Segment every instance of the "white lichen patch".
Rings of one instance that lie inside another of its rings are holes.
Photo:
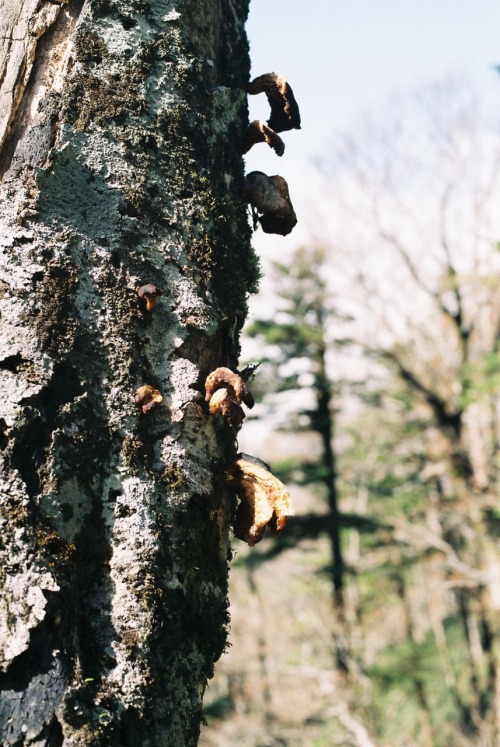
[[[184,358],[179,358],[170,363],[166,360],[164,364],[164,369],[169,371],[169,379],[173,385],[173,389],[171,395],[172,421],[177,422],[183,418],[182,409],[187,403],[193,401],[196,395],[196,384],[198,379],[199,373],[196,365],[189,360]]]
[[[94,132],[91,137],[85,132],[80,131],[74,132],[66,125],[62,126],[60,133],[62,148],[66,154],[78,152],[78,162],[83,163],[90,173],[97,175],[106,180],[106,189],[111,190],[116,189],[126,181],[130,172],[130,164],[124,162],[123,156],[125,149],[123,143],[107,137],[102,132]],[[72,146],[68,144],[66,138],[71,133]],[[106,151],[106,159],[102,158],[102,151]]]
[[[44,618],[47,601],[43,590],[54,592],[59,591],[59,587],[50,573],[41,571],[28,565],[27,558],[23,557],[23,549],[14,547],[14,555],[19,551],[17,561],[23,561],[21,569],[14,573],[9,566],[6,570],[6,576],[0,600],[0,669],[5,672],[13,659],[28,648],[31,632]]]
[[[8,426],[12,426],[20,409],[22,400],[38,393],[42,389],[41,385],[28,382],[14,373],[0,370],[0,390],[4,394],[0,402],[0,417],[3,418]]]
[[[171,435],[164,438],[160,450],[161,458],[166,470],[173,469],[182,473],[182,489],[176,489],[174,494],[176,501],[180,503],[187,499],[193,493],[200,495],[209,494],[213,487],[213,477],[211,465],[208,458],[210,453],[217,445],[216,438],[204,429],[200,429],[198,420],[191,422],[187,417],[182,423],[185,440],[189,445],[188,449],[183,447]],[[203,449],[204,457],[203,461],[195,456],[197,446]]]
[[[179,13],[176,9],[172,9],[172,10],[165,14],[162,19],[165,22],[173,22],[177,20],[181,17],[181,13]]]
[[[196,285],[191,278],[181,277],[177,283],[176,292],[177,307],[179,310],[176,315],[180,326],[203,330],[210,335],[214,333],[217,327],[219,320],[214,307],[207,304],[200,296]],[[189,313],[185,313],[188,308]]]
[[[113,547],[113,555],[110,561],[110,579],[113,585],[113,593],[111,599],[111,621],[117,637],[112,643],[117,665],[110,673],[109,678],[118,683],[126,703],[131,702],[144,685],[142,671],[136,667],[128,654],[131,646],[140,648],[152,630],[152,610],[148,608],[144,595],[145,569],[148,563],[148,557],[154,559],[156,551],[156,538],[153,523],[148,511],[149,501],[147,494],[148,486],[138,479],[130,478],[124,480],[114,506],[114,515],[110,528]],[[149,488],[154,491],[152,484]]]

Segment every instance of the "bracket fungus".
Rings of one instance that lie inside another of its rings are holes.
[[[294,514],[294,510],[291,497],[285,485],[272,474],[263,462],[247,455],[239,454],[237,459],[226,472],[226,479],[229,484],[234,487],[240,501],[237,511],[234,526],[234,535],[253,546],[261,540],[267,525],[271,528],[274,533],[279,533],[286,525],[287,517]]]
[[[145,385],[137,388],[135,395],[135,403],[139,406],[141,406],[143,412],[146,413],[158,406],[164,398],[158,390],[149,385]]]
[[[239,403],[243,402],[251,409],[255,403],[252,395],[244,379],[238,374],[225,367],[219,367],[209,374],[205,382],[205,400],[209,401],[216,390],[223,388],[227,389],[230,395]]]
[[[289,234],[297,223],[297,218],[290,199],[287,182],[280,175],[269,176],[259,171],[252,171],[245,178],[244,194],[247,200],[257,214],[257,220],[261,225],[264,232],[279,234],[285,236]]]
[[[254,399],[244,379],[238,374],[225,367],[219,367],[209,374],[205,382],[205,401],[209,403],[209,410],[211,414],[220,412],[230,425],[238,428],[245,416],[240,403],[244,403],[250,410],[254,405]]]
[[[275,151],[278,156],[282,156],[285,149],[285,145],[277,133],[268,126],[259,120],[254,120],[249,125],[245,135],[244,148],[243,153],[247,153],[253,145],[261,142],[265,142]]]
[[[136,291],[139,297],[145,301],[145,308],[147,312],[152,312],[156,306],[157,300],[159,296],[163,295],[164,291],[153,284],[148,284],[136,288]]]
[[[300,112],[291,87],[287,82],[285,76],[277,74],[273,72],[262,75],[252,80],[247,87],[247,91],[251,96],[263,92],[266,94],[271,108],[271,116],[267,123],[272,130],[276,133],[294,129],[301,129]]]

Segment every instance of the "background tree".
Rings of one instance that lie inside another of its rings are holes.
[[[334,607],[330,627],[333,643],[334,668],[343,691],[342,700],[347,704],[352,693],[348,686],[348,678],[358,680],[359,663],[352,658],[349,617],[346,607],[347,570],[344,556],[345,532],[350,527],[370,524],[367,518],[341,512],[335,438],[336,409],[340,396],[341,383],[338,368],[341,347],[349,343],[349,339],[341,336],[349,319],[335,310],[328,280],[328,267],[325,252],[321,247],[303,248],[296,250],[286,263],[273,262],[275,289],[279,295],[271,318],[254,320],[246,329],[247,334],[262,344],[265,351],[263,369],[258,371],[268,396],[267,406],[272,408],[273,395],[278,395],[282,403],[286,397],[286,413],[281,415],[281,430],[294,432],[302,440],[309,430],[317,439],[317,444],[272,465],[283,480],[313,489],[320,487],[322,500],[326,503],[327,511],[313,511],[297,516],[291,523],[284,541],[269,551],[271,555],[304,541],[326,534],[329,540],[331,557],[328,566]]]
[[[53,4],[2,2],[0,10],[3,50],[1,84],[1,347],[1,456],[0,739],[4,745],[196,745],[203,691],[226,642],[230,504],[224,484],[224,466],[235,452],[234,435],[205,413],[198,393],[208,372],[219,365],[235,365],[248,294],[255,290],[259,270],[249,245],[249,228],[242,196],[243,170],[240,143],[247,122],[246,85],[249,67],[246,33],[247,0],[166,3],[149,3],[142,0],[71,0]],[[136,389],[146,384],[157,388],[164,397],[160,407],[145,413],[133,402]],[[165,291],[151,314],[141,303],[135,288],[151,283]]]
[[[327,366],[327,354],[333,352],[331,324],[335,315],[329,298],[327,282],[322,274],[325,268],[325,254],[320,248],[310,249],[302,248],[295,251],[287,264],[273,262],[276,286],[280,289],[277,309],[271,319],[256,319],[246,330],[247,334],[264,343],[270,355],[268,361],[272,367],[271,381],[274,393],[287,391],[291,394],[304,389],[303,380],[307,380],[314,402],[313,407],[299,408],[289,413],[289,427],[302,430],[308,427],[319,436],[321,447],[320,459],[308,459],[298,464],[293,462],[281,465],[281,474],[286,479],[299,469],[302,473],[304,483],[318,483],[323,484],[329,511],[323,522],[332,545],[332,583],[335,606],[341,611],[343,606],[344,566],[342,557],[341,522],[336,479],[335,453],[333,445],[334,425],[333,384]]]
[[[436,491],[437,516],[426,542],[409,525],[405,527],[406,541],[415,541],[429,552],[442,552],[455,589],[456,603],[471,661],[470,710],[477,729],[498,735],[500,725],[498,678],[499,605],[495,588],[500,562],[498,554],[498,527],[494,516],[498,492],[498,377],[500,313],[498,298],[499,257],[497,243],[500,227],[495,217],[500,184],[500,143],[472,91],[460,81],[448,81],[394,103],[392,120],[384,125],[370,123],[370,129],[344,140],[331,160],[331,173],[343,175],[331,183],[342,184],[342,195],[336,193],[348,217],[337,247],[340,256],[348,257],[352,269],[344,268],[357,279],[350,301],[361,309],[357,338],[368,352],[396,373],[415,405],[421,409],[428,492]],[[470,639],[471,626],[480,632],[478,647]]]

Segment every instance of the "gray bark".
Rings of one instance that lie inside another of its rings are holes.
[[[248,0],[53,0],[0,0],[3,67],[0,71],[1,215],[0,248],[0,454],[3,469],[0,499],[0,740],[3,745],[166,745],[174,747],[197,744],[204,687],[226,643],[231,500],[224,483],[224,469],[235,453],[235,432],[218,417],[210,417],[198,393],[207,374],[218,365],[235,366],[248,294],[256,288],[259,267],[251,251],[244,199],[241,143],[247,120],[248,49],[244,29]],[[134,390],[147,383],[162,391],[163,404],[145,414],[134,402]],[[141,308],[136,287],[152,282],[166,291],[151,314]]]

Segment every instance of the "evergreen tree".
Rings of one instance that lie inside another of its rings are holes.
[[[295,251],[287,264],[274,262],[275,283],[279,291],[278,307],[274,319],[256,319],[246,330],[247,334],[260,340],[275,353],[268,360],[273,369],[273,386],[279,391],[307,389],[312,392],[314,403],[312,407],[290,412],[290,427],[301,421],[300,429],[308,428],[318,435],[321,443],[321,458],[317,460],[306,460],[299,464],[281,465],[282,476],[288,477],[299,468],[302,473],[301,481],[305,483],[318,483],[323,485],[329,510],[323,526],[330,539],[332,551],[332,580],[334,601],[337,608],[342,611],[345,576],[341,536],[341,517],[337,484],[337,473],[334,440],[335,423],[334,410],[335,387],[328,369],[329,355],[333,348],[332,328],[336,315],[331,303],[330,293],[325,276],[325,254],[321,248],[310,249],[302,248]],[[301,384],[305,361],[308,380],[306,388]],[[306,425],[301,424],[304,417],[308,420]]]

